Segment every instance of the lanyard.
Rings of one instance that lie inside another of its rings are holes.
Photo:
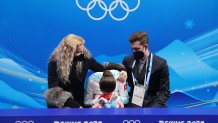
[[[144,85],[145,87],[149,85],[149,82],[152,68],[153,56],[153,55],[151,52],[150,59],[148,72],[148,76],[146,78],[147,72],[148,63],[148,59],[147,57],[146,64],[146,68],[144,81]],[[132,71],[132,76],[134,84],[136,84],[137,81]],[[132,70],[135,65],[136,61],[135,59],[132,66]]]

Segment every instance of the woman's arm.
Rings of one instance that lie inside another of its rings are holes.
[[[80,104],[74,100],[74,99],[71,93],[63,90],[62,88],[58,87],[53,87],[49,89],[45,92],[44,96],[45,94],[45,99],[47,103],[49,108],[64,108],[64,107],[79,108],[80,106]]]
[[[121,64],[117,63],[108,63],[103,65],[99,63],[92,57],[89,59],[89,67],[92,71],[97,72],[103,72],[105,70],[112,70],[112,69],[120,71],[126,71],[125,66]]]
[[[55,108],[65,108],[63,107],[77,108],[81,107],[79,103],[76,101],[74,99],[71,93],[63,90],[62,88],[58,86],[58,78],[56,62],[54,61],[50,61],[48,65],[48,88],[49,88],[45,93],[45,97],[48,107]]]
[[[54,61],[50,61],[48,64],[48,88],[52,88],[53,87],[58,86],[58,78],[57,69],[56,62]]]

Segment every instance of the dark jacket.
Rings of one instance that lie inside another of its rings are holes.
[[[155,55],[153,55],[153,59],[152,68],[147,94],[144,99],[143,106],[144,107],[166,107],[166,102],[168,99],[170,95],[169,80],[169,74],[167,62],[166,60],[162,58]],[[123,64],[126,68],[128,76],[128,84],[131,88],[129,93],[130,99],[130,103],[132,98],[134,86],[132,75],[132,71],[134,75],[135,73],[135,71],[132,67],[134,60],[133,55],[129,55],[131,56],[126,56],[123,60]],[[142,69],[138,79],[139,83],[144,83],[145,71],[145,65],[146,67],[145,63],[144,66]],[[150,61],[150,55],[148,61],[149,63]],[[134,106],[130,104],[129,106],[131,107]]]

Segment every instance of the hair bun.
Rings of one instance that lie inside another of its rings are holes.
[[[113,76],[113,74],[108,70],[107,70],[103,72],[103,77],[109,76]]]
[[[113,75],[109,70],[105,70],[103,73],[103,75],[99,83],[100,89],[103,93],[110,93],[114,91],[116,87],[116,81]]]

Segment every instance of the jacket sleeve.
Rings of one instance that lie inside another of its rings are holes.
[[[71,93],[63,90],[62,88],[58,87],[53,87],[49,89],[45,92],[44,96],[45,94],[45,99],[49,107],[58,108],[63,108],[68,99],[72,97],[73,100],[73,97]]]
[[[129,98],[127,88],[127,83],[125,82],[121,82],[116,79],[120,76],[120,72],[116,70],[111,70],[110,73],[111,71],[113,75],[116,80],[116,89],[115,89],[118,95],[117,95],[119,100],[124,104],[127,104],[129,102]]]
[[[130,88],[129,95],[131,97],[133,92],[134,84],[132,78],[132,74],[131,69],[133,69],[129,66],[128,65],[128,60],[130,60],[126,57],[125,56],[122,62],[122,63],[125,67],[127,72],[127,83]]]
[[[56,62],[52,61],[50,61],[48,65],[48,88],[52,88],[53,87],[58,86],[58,76],[57,71]]]
[[[48,63],[48,88],[49,88],[45,93],[45,99],[49,108],[65,108],[63,107],[79,108],[80,106],[80,104],[74,100],[73,96],[70,92],[66,91],[64,91],[60,86],[59,88],[58,81],[58,76],[57,71],[56,62],[52,61]]]
[[[91,106],[98,102],[98,99],[95,99],[94,96],[94,89],[96,89],[93,85],[93,83],[94,79],[93,81],[92,76],[90,76],[87,82],[88,85],[87,86],[85,98],[84,103],[86,106]]]
[[[159,86],[157,94],[156,93],[157,97],[156,95],[154,99],[153,97],[153,102],[150,102],[152,103],[148,106],[150,107],[154,107],[158,108],[165,107],[165,105],[167,101],[170,96],[170,92],[169,77],[169,72],[167,63],[166,61],[164,62],[163,63],[160,70],[160,86]]]
[[[112,69],[120,71],[126,71],[125,66],[121,64],[117,63],[113,63],[105,64],[103,65],[99,63],[92,57],[89,59],[89,67],[92,71],[97,72],[103,72],[105,70],[112,70]]]
[[[122,103],[124,104],[128,104],[129,100],[129,98],[127,88],[127,83],[126,82],[124,83],[118,81],[117,84],[118,82],[118,96]]]
[[[89,68],[94,72],[100,72],[104,71],[104,66],[99,63],[92,57],[89,59]]]
[[[126,71],[126,69],[124,65],[123,64],[115,63],[109,63],[108,65],[104,65],[104,70],[115,70],[122,71]]]

